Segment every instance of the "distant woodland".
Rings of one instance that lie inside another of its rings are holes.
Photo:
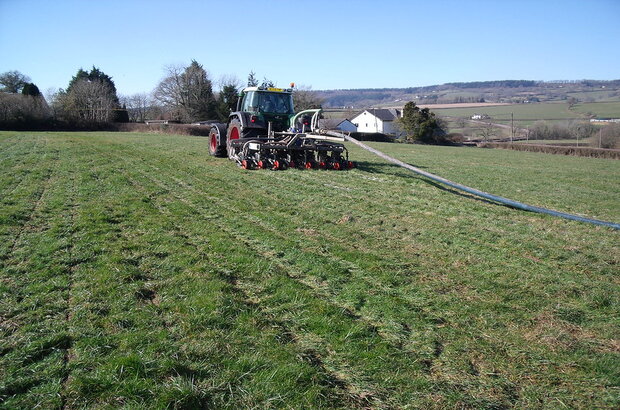
[[[620,100],[620,80],[602,81],[594,80],[556,81],[502,80],[501,81],[459,82],[421,87],[357,89],[325,90],[315,91],[324,101],[324,107],[339,108],[358,108],[374,106],[403,106],[405,102],[412,101],[421,104],[469,103],[477,102],[522,103],[552,101],[565,101],[572,97],[583,102],[612,101]]]

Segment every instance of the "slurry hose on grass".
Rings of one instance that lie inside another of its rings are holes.
[[[385,154],[363,143],[348,135],[336,133],[343,137],[347,140],[372,153],[386,160],[432,180],[485,199],[487,199],[515,208],[533,212],[542,213],[571,220],[609,227],[620,231],[620,224],[616,223],[583,217],[576,215],[552,210],[540,207],[530,205],[491,194],[462,185],[422,170]]]

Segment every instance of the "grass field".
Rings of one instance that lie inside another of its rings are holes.
[[[597,117],[606,118],[620,118],[620,102],[616,101],[611,102],[585,103],[580,103],[575,105],[574,111],[582,113],[594,113]]]
[[[494,106],[479,108],[454,108],[431,110],[441,116],[459,117],[468,118],[476,113],[483,114],[488,114],[494,122],[503,121],[510,121],[512,112],[516,121],[559,120],[566,120],[580,117],[579,115],[569,109],[567,103],[534,103],[530,104],[518,104]],[[583,104],[587,106],[592,104]]]
[[[431,109],[440,116],[447,117],[448,131],[463,133],[469,136],[481,136],[480,124],[467,124],[467,128],[463,129],[455,118],[469,118],[476,113],[490,115],[489,122],[505,125],[511,125],[511,112],[514,118],[513,125],[519,129],[524,129],[533,125],[538,121],[542,120],[549,124],[557,123],[566,125],[571,120],[587,120],[587,114],[591,113],[600,118],[620,118],[620,102],[579,103],[569,110],[567,103],[545,103],[519,104],[473,108],[445,108]],[[501,138],[510,136],[510,129],[495,128],[493,136]],[[523,134],[519,130],[516,134]]]
[[[243,171],[227,160],[208,157],[205,138],[113,133],[2,133],[0,140],[0,406],[7,408],[157,407],[356,408],[619,408],[620,400],[619,233],[609,229],[518,211],[460,194],[403,171],[353,147],[350,153],[360,166],[352,171]],[[620,162],[500,150],[372,143],[393,156],[450,179],[517,200],[616,222],[620,221]]]
[[[583,146],[598,147],[599,139],[595,136],[588,138],[584,139],[580,139],[578,145],[576,139],[571,139],[549,140],[523,140],[517,141],[517,143],[530,144],[536,144],[564,146]]]
[[[566,120],[583,118],[586,113],[590,112],[599,117],[608,118],[616,118],[620,117],[620,102],[617,101],[613,102],[583,103],[577,104],[570,110],[567,103],[543,103],[521,104],[504,105],[476,108],[446,108],[432,109],[432,111],[442,116],[459,117],[470,118],[474,113],[487,114],[494,120],[510,121],[511,113],[513,113],[515,121],[559,120]]]

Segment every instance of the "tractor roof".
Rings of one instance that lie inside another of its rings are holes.
[[[242,92],[257,91],[277,92],[286,93],[292,93],[293,91],[291,88],[287,89],[272,87],[253,86],[251,87],[247,87],[242,90]]]

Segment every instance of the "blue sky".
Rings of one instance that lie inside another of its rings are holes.
[[[265,1],[156,1],[72,1],[0,0],[0,72],[17,70],[31,77],[43,92],[51,87],[64,88],[79,68],[98,67],[113,78],[120,94],[150,92],[164,75],[164,66],[172,64],[189,64],[194,58],[208,70],[213,81],[224,75],[233,75],[244,81],[251,70],[285,87],[291,80],[318,89],[403,87],[458,82],[509,79],[547,80],[568,79],[620,79],[620,0],[564,1],[448,1],[440,0],[418,1],[342,1],[338,0],[290,1],[281,0]]]

